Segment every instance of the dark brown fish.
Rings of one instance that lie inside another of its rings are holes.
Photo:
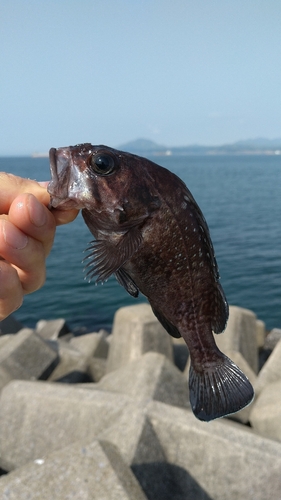
[[[171,336],[183,337],[189,349],[191,361],[189,381],[191,406],[196,418],[207,421],[236,412],[250,403],[253,397],[253,387],[238,367],[217,348],[212,332],[219,333],[224,330],[228,317],[228,306],[219,279],[218,269],[208,228],[204,216],[187,187],[176,175],[146,159],[104,146],[94,146],[88,143],[75,146],[50,150],[50,159],[52,179],[48,188],[51,198],[51,206],[67,209],[71,207],[81,208],[84,219],[95,239],[91,244],[88,267],[88,276],[104,282],[113,274],[130,295],[137,297],[139,290],[147,297],[156,316]]]

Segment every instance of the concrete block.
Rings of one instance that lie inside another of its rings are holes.
[[[0,354],[0,388],[4,387],[10,380],[17,379],[33,379],[40,378],[45,379],[54,368],[58,360],[58,354],[30,329],[24,328],[14,335],[2,346]]]
[[[99,435],[99,439],[104,439],[112,443],[117,446],[121,454],[127,465],[137,465],[141,463],[145,463],[161,461],[165,461],[165,457],[158,439],[146,415],[146,405],[138,403],[131,404],[127,407],[128,411],[123,412],[119,419],[114,422],[111,426],[103,429]]]
[[[13,315],[9,315],[8,317],[1,321],[0,322],[0,335],[11,334],[17,333],[17,332],[23,328],[23,326]]]
[[[250,418],[250,422],[254,430],[261,435],[281,442],[281,378],[280,380],[267,384],[261,392],[251,412]]]
[[[92,357],[94,358],[90,358],[89,362],[88,371],[89,376],[94,382],[98,382],[103,378],[106,373],[106,368],[107,360],[102,358],[96,357]]]
[[[264,350],[265,349],[273,350],[276,346],[277,344],[281,339],[281,329],[275,328],[270,331],[265,340],[264,346]]]
[[[65,500],[69,499],[90,500],[145,500],[146,498],[130,468],[126,465],[117,448],[109,442],[96,440],[90,443],[79,442],[37,459],[1,478],[0,483],[0,498],[14,500]]]
[[[62,340],[66,343],[69,343],[70,341],[74,336],[73,332],[69,332],[58,338],[58,340]]]
[[[257,331],[257,345],[258,349],[260,349],[264,347],[264,344],[266,336],[266,328],[265,323],[261,320],[257,319],[256,323]]]
[[[107,364],[107,373],[119,368],[130,362],[139,358],[145,353],[149,351],[157,352],[164,355],[173,362],[172,340],[169,335],[158,321],[152,312],[151,307],[147,304],[139,304],[139,305],[120,308],[115,314]]]
[[[73,337],[70,341],[70,345],[74,347],[83,354],[88,356],[92,356],[98,358],[107,358],[108,353],[109,345],[105,339],[105,330],[97,333],[90,333],[76,337]]]
[[[60,337],[69,333],[70,330],[64,318],[61,318],[53,320],[46,320],[42,319],[36,323],[36,333],[42,338],[46,340],[55,340]]]
[[[0,338],[0,353],[2,348],[12,337],[13,339],[14,334],[4,334],[6,335],[1,335]]]
[[[136,401],[142,401],[146,402],[150,399],[154,399],[169,404],[184,407],[190,407],[188,386],[186,378],[164,355],[154,352],[148,352],[140,358],[130,363],[119,369],[104,376],[98,385],[99,389],[115,392],[120,392],[129,395]]]
[[[270,355],[259,373],[254,385],[255,392],[257,397],[265,387],[269,384],[276,381],[281,380],[281,338]],[[281,393],[280,398],[281,400]]]
[[[168,464],[163,450],[155,431],[146,413],[145,405],[135,405],[130,412],[124,412],[119,420],[111,427],[103,431],[101,438],[107,439],[118,447],[126,464],[130,466],[143,490],[149,499],[158,500],[168,499],[185,500],[188,498],[204,498],[195,496],[186,498],[185,493],[181,496],[178,495],[178,489],[171,472],[172,464]]]
[[[125,461],[131,468],[148,498],[152,500],[161,500],[165,499],[182,500],[193,499],[212,500],[209,496],[203,494],[203,490],[192,478],[186,471],[168,462],[165,452],[148,415],[145,406],[143,405],[136,405],[131,412],[124,412],[119,420],[112,426],[102,432],[100,439],[104,439],[108,440],[116,445],[120,451]],[[177,426],[176,420],[168,423],[174,427]],[[162,409],[165,414],[166,411],[166,405],[162,404]],[[186,483],[186,476],[189,476],[189,484]],[[186,445],[188,448],[188,441]]]
[[[197,421],[190,411],[174,407],[157,402],[148,403],[147,414],[167,460],[171,467],[177,494],[161,498],[175,498],[179,499],[198,498],[224,500],[236,500],[244,498],[255,500],[280,500],[281,484],[281,444],[261,437],[251,432],[249,428],[236,424],[230,423],[226,419],[205,423]]]
[[[60,341],[52,341],[52,346],[55,342],[57,351],[59,355],[59,363],[51,374],[48,379],[50,381],[55,381],[67,383],[75,383],[88,382],[93,380],[89,376],[88,372],[89,362],[89,357],[85,355],[78,351],[68,343],[62,340]]]
[[[232,350],[239,351],[243,356],[255,374],[258,372],[258,355],[257,332],[256,316],[252,311],[235,306],[230,306],[229,311],[230,311],[229,318],[226,329],[222,334],[215,335],[215,340],[220,350],[223,352]]]
[[[48,382],[13,381],[3,389],[0,399],[0,466],[5,470],[11,470],[43,456],[48,453],[59,449],[77,440],[94,439],[103,429],[108,427],[117,420],[123,411],[127,411],[131,401],[127,395],[77,388],[72,385],[48,383]]]

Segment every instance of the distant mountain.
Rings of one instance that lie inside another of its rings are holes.
[[[262,148],[280,148],[281,146],[281,138],[270,139],[262,138],[254,138],[256,139],[241,140],[233,144],[239,147],[243,147]]]
[[[160,145],[150,140],[141,138],[126,143],[119,146],[118,149],[136,154],[143,155],[141,156],[150,155],[154,156],[163,155],[211,155],[234,154],[257,154],[266,155],[281,154],[281,138],[272,139],[260,138],[251,139],[238,141],[234,143],[217,146],[191,145],[187,146],[169,147],[162,145]]]

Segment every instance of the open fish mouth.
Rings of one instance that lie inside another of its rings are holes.
[[[88,198],[89,194],[89,189],[87,185],[87,176],[82,176],[79,168],[73,161],[71,148],[51,148],[49,152],[51,179],[47,189],[50,195],[50,201],[49,208],[59,208],[63,210],[67,210],[73,208],[80,209],[85,207],[84,199]]]
[[[50,168],[51,172],[52,181],[57,180],[57,167],[56,154],[56,150],[55,148],[51,148],[49,151]]]
[[[69,200],[68,199],[67,184],[63,182],[59,177],[59,173],[61,174],[63,170],[61,160],[59,163],[57,160],[57,151],[55,148],[51,148],[49,152],[50,167],[51,175],[51,180],[49,184],[47,189],[50,195],[50,201],[49,208],[56,208],[59,206],[66,205]],[[59,170],[57,169],[59,164]]]

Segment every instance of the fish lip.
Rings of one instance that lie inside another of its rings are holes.
[[[48,185],[47,190],[50,195],[50,201],[48,205],[49,211],[53,208],[55,208],[60,204],[62,200],[61,200],[53,194],[52,189],[58,182],[57,165],[56,152],[57,152],[56,148],[50,148],[49,153],[49,157],[51,176],[51,180]]]
[[[49,158],[50,164],[51,180],[48,185],[47,190],[50,195],[50,201],[48,207],[49,209],[56,208],[63,210],[68,210],[74,208],[79,210],[85,208],[85,201],[81,202],[80,198],[81,192],[76,185],[81,175],[78,167],[73,160],[72,155],[72,147],[66,148],[51,148],[49,151]]]
[[[52,180],[58,181],[57,168],[56,151],[57,151],[56,148],[51,148],[49,151],[49,157],[51,174]]]
[[[59,206],[63,209],[67,209],[67,206],[63,207],[61,206],[66,204],[68,200],[64,200],[64,197],[57,196],[56,191],[56,187],[59,182],[58,170],[57,155],[57,148],[50,148],[49,153],[50,170],[51,174],[51,180],[48,185],[47,190],[50,195],[50,201],[48,207],[50,210]]]

